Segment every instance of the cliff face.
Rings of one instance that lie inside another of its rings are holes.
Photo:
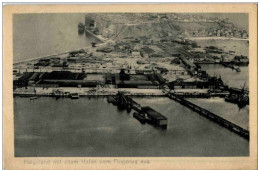
[[[88,23],[92,23],[91,19],[92,20],[94,21],[94,28],[89,28],[92,29],[98,29],[99,33],[106,38],[119,39],[123,39],[128,37],[132,37],[136,38],[142,36],[157,38],[163,37],[169,35],[176,35],[180,33],[180,28],[173,22],[156,20],[152,20],[144,19],[143,16],[140,16],[136,14],[130,15],[132,14],[122,14],[122,16],[114,14],[110,14],[106,15],[99,14],[95,16],[87,15],[86,18],[86,26],[91,25]]]
[[[109,38],[120,39],[128,37],[132,37],[136,38],[142,36],[144,36],[154,38],[162,38],[168,36],[175,36],[179,35],[188,36],[194,32],[203,30],[207,30],[210,27],[214,27],[218,24],[209,24],[187,23],[183,23],[171,21],[162,21],[153,23],[137,24],[115,24],[107,22],[101,22],[97,21],[95,26],[99,29],[100,33],[105,37]]]
[[[123,39],[128,37],[132,37],[136,38],[142,36],[157,38],[166,36],[169,34],[177,34],[178,32],[174,25],[167,23],[163,23],[165,24],[157,23],[159,24],[155,24],[135,25],[126,25],[122,24],[108,25],[107,27],[100,24],[97,24],[97,27],[100,31],[102,35],[109,38],[118,39]]]
[[[97,14],[87,14],[85,20],[86,28],[92,30],[96,34],[101,34],[104,38],[119,39],[123,39],[129,37],[136,38],[141,36],[145,36],[151,38],[162,38],[167,36],[171,36],[182,35],[185,37],[192,36],[197,36],[199,35],[204,36],[211,32],[216,32],[221,27],[226,29],[228,24],[222,24],[222,26],[220,22],[185,22],[174,19],[175,14],[144,14],[124,13],[108,14],[101,13]]]

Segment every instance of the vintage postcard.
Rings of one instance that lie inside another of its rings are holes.
[[[190,4],[164,4],[62,5],[8,5],[4,7],[3,18],[3,80],[4,166],[5,170],[26,169],[165,169],[239,169],[252,170],[257,168],[257,4],[236,4]]]

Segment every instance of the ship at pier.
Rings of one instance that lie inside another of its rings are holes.
[[[245,88],[245,83],[244,85],[241,89],[232,87],[229,90],[230,94],[229,95],[225,97],[225,101],[228,102],[236,104],[240,107],[245,107],[243,106],[249,105],[249,92],[247,88]]]
[[[85,25],[84,24],[80,22],[78,25],[78,32],[79,34],[83,34],[85,30]]]

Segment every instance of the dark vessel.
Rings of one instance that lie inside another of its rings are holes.
[[[240,55],[242,56],[235,56],[232,62],[233,64],[241,66],[247,66],[249,64],[249,60],[247,56],[246,56]]]
[[[209,46],[205,48],[206,52],[207,53],[211,53],[222,54],[223,52],[223,50],[221,49],[216,48],[218,47],[213,46]]]
[[[92,47],[96,47],[96,43],[92,42],[94,43],[91,43]]]
[[[85,25],[84,24],[80,22],[78,25],[78,32],[79,34],[83,34],[85,30]]]
[[[237,103],[239,107],[243,107],[247,105],[249,105],[249,99],[248,95],[242,95],[244,96],[239,96],[238,99]]]
[[[149,121],[149,123],[154,124],[156,126],[160,127],[164,129],[167,129],[167,117],[164,116],[150,107],[148,106],[144,107],[141,108],[141,113],[147,116],[147,118]]]
[[[233,68],[238,72],[241,72],[241,69],[238,67]]]
[[[70,99],[79,99],[79,94],[77,93],[71,93],[70,97],[72,98]]]
[[[35,96],[36,97],[30,97],[30,100],[35,100],[39,98]]]
[[[228,102],[237,104],[241,107],[243,107],[247,105],[249,105],[249,92],[245,87],[245,83],[244,85],[241,89],[235,88],[231,88],[229,89],[230,93],[226,98],[225,96],[225,101]]]
[[[237,103],[237,99],[238,99],[237,95],[231,94],[229,94],[226,98],[225,96],[225,100],[226,102],[235,103],[236,104]]]
[[[134,117],[138,120],[143,124],[147,123],[146,122],[146,118],[144,114],[136,112],[133,113],[133,117]]]
[[[115,98],[111,96],[110,95],[107,99],[108,103],[114,103],[115,102]]]

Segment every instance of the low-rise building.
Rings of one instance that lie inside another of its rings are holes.
[[[218,56],[213,56],[213,58],[215,62],[216,63],[220,63],[221,62],[221,58]]]
[[[242,56],[235,56],[234,60],[240,62],[249,62],[249,60],[247,56],[246,56],[240,55]]]
[[[194,62],[200,62],[205,60],[205,56],[201,55],[195,55],[194,58]]]
[[[221,57],[221,61],[224,62],[230,62],[229,58],[227,57],[229,56],[223,55]]]
[[[132,57],[135,58],[141,58],[141,56],[140,52],[134,51],[132,53]]]

